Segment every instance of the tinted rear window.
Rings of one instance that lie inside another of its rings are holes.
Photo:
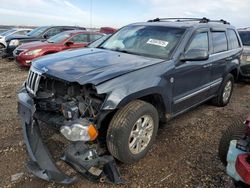
[[[250,32],[248,31],[240,31],[239,34],[243,44],[244,45],[250,46]]]
[[[213,52],[216,53],[226,51],[228,49],[226,36],[225,32],[212,32],[213,50],[214,48]]]
[[[231,44],[231,48],[229,49],[235,49],[240,47],[240,44],[237,36],[235,31],[231,29],[228,29],[228,35],[229,43]]]

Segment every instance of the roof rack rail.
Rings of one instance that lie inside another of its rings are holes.
[[[238,30],[246,30],[250,29],[250,27],[246,27],[242,28],[238,28]]]
[[[225,20],[222,19],[218,20],[211,20],[207,18],[203,17],[204,18],[156,18],[152,20],[148,20],[148,22],[153,22],[168,21],[182,22],[191,21],[199,21],[197,22],[201,23],[216,22],[226,24],[231,24]]]

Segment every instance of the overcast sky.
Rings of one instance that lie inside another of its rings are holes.
[[[33,25],[37,26],[44,25],[76,25],[88,27],[92,26],[97,27],[103,26],[120,27],[130,23],[144,21],[158,17],[207,17],[213,19],[224,19],[230,22],[237,27],[245,27],[250,26],[250,0],[0,0],[0,24],[6,25],[10,24],[19,25]]]

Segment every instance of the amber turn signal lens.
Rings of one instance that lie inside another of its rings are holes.
[[[88,128],[88,133],[91,141],[95,140],[97,138],[98,134],[98,132],[93,124],[90,124]]]

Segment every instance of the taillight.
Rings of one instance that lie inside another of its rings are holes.
[[[250,185],[250,154],[240,154],[239,156],[238,154],[236,161],[236,165],[235,167],[237,172],[244,182],[245,183],[249,185]]]

